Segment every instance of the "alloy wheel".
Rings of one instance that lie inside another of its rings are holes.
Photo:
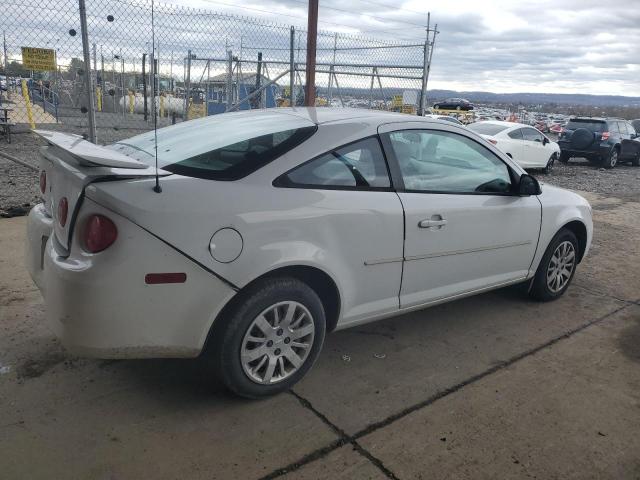
[[[547,285],[550,291],[554,293],[560,292],[568,283],[571,278],[575,265],[575,248],[572,242],[568,241],[564,241],[557,246],[550,260],[547,270]]]
[[[240,354],[243,371],[253,381],[260,384],[272,384],[277,383],[293,375],[304,363],[313,347],[315,332],[314,318],[306,307],[300,303],[293,301],[286,301],[274,304],[261,312],[252,322],[248,328],[243,339]]]

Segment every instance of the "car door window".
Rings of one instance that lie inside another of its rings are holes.
[[[628,123],[626,124],[628,132],[631,137],[635,137],[636,135],[636,131],[631,123]]]
[[[628,134],[627,128],[625,122],[616,122],[618,123],[618,127],[620,134],[626,137]]]
[[[618,125],[617,122],[609,122],[608,129],[610,133],[617,134],[619,133]]]
[[[516,129],[516,130],[509,132],[508,135],[511,139],[519,140],[523,140],[524,139],[522,131],[522,129]]]
[[[542,143],[542,138],[543,140],[542,134],[536,130],[531,128],[524,128],[523,131],[524,140],[529,141],[533,141]]]
[[[385,160],[377,137],[371,137],[330,151],[288,172],[275,181],[276,186],[282,186],[293,187],[297,186],[337,188],[364,188],[368,189],[389,188],[391,184]]]
[[[389,133],[389,138],[400,168],[406,191],[413,191],[439,193],[506,193],[511,191],[511,180],[508,167],[498,157],[485,147],[465,136],[451,132],[419,130],[406,130]]]

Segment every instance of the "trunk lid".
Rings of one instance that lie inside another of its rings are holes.
[[[47,175],[47,185],[44,200],[48,211],[53,218],[55,239],[65,255],[69,252],[77,214],[82,202],[85,187],[96,180],[105,181],[112,181],[155,176],[156,169],[146,164],[108,148],[93,144],[76,135],[40,130],[34,131],[47,141],[49,145],[40,149],[44,160],[40,162]],[[66,201],[66,221],[63,222],[64,213],[59,204]],[[164,176],[171,173],[159,170],[158,174]]]

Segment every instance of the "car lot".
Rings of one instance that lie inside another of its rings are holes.
[[[196,361],[104,361],[73,358],[66,354],[43,323],[42,299],[22,265],[25,218],[0,219],[0,394],[0,464],[5,478],[272,478],[283,475],[287,478],[486,478],[536,476],[540,478],[637,478],[640,473],[640,420],[637,413],[640,402],[640,268],[640,219],[638,197],[585,194],[594,206],[595,234],[591,255],[580,266],[570,291],[557,302],[542,304],[529,301],[514,287],[330,335],[317,365],[293,391],[262,401],[245,401],[229,395],[221,385],[208,381],[206,365]]]

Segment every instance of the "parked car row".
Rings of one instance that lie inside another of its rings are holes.
[[[524,168],[542,169],[545,173],[550,173],[558,160],[564,163],[575,157],[583,157],[591,162],[609,169],[622,162],[628,162],[635,166],[640,166],[640,135],[631,121],[614,118],[571,118],[564,128],[558,129],[559,139],[557,143],[552,141],[538,129],[525,124],[501,121],[482,121],[470,124],[469,128],[482,136],[517,162]]]

